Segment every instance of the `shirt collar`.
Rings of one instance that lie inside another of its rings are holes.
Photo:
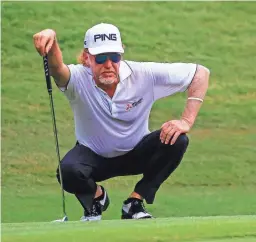
[[[127,63],[126,61],[121,61],[120,65],[119,74],[120,82],[122,82],[132,74],[132,71],[130,67]]]

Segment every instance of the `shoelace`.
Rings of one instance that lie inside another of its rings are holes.
[[[136,201],[138,200],[134,201],[132,205],[133,205],[133,210],[135,213],[142,212],[147,213],[146,208],[145,210],[145,206],[143,202],[144,201]]]

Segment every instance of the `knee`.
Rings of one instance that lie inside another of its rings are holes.
[[[82,178],[84,181],[89,178],[82,174],[82,172],[77,164],[61,164],[60,168],[62,177],[63,187],[64,190],[70,193],[75,193],[78,186],[79,186]],[[60,184],[60,179],[59,168],[57,171],[57,178]]]
[[[68,192],[73,193],[73,184],[75,180],[76,180],[78,175],[78,171],[75,165],[73,164],[66,164],[61,163],[60,167],[62,180],[63,189]],[[59,184],[60,182],[60,176],[59,169],[57,169],[57,177]]]
[[[78,165],[72,164],[61,164],[60,168],[61,170],[63,182],[64,181],[71,179],[76,179],[79,175],[79,170],[77,166]]]
[[[187,135],[185,134],[181,134],[177,139],[174,145],[174,146],[179,147],[185,149],[186,149],[189,143],[189,139]]]
[[[162,146],[173,151],[173,149],[178,150],[176,151],[180,150],[184,152],[183,153],[185,152],[187,147],[189,143],[189,140],[186,134],[181,134],[177,139],[175,143],[173,145],[167,144],[162,144],[161,142],[161,146]]]

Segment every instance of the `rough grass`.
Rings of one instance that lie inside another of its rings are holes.
[[[173,62],[177,61],[201,63],[211,70],[210,88],[195,125],[190,135],[190,146],[179,169],[166,182],[159,192],[156,202],[150,209],[158,217],[173,216],[231,214],[255,214],[255,180],[256,170],[255,155],[256,131],[255,127],[256,113],[256,95],[255,76],[256,50],[255,46],[256,4],[252,2],[96,2],[41,2],[37,3],[27,2],[2,2],[2,9],[2,146],[2,222],[38,221],[54,219],[61,213],[60,191],[54,175],[57,164],[48,97],[45,84],[42,61],[34,49],[32,41],[33,34],[45,28],[52,28],[56,30],[61,49],[66,63],[75,63],[77,55],[83,47],[83,35],[87,28],[98,22],[110,22],[119,26],[122,32],[126,51],[125,58],[131,60],[146,61]],[[65,154],[75,143],[72,113],[64,96],[54,87],[54,97],[59,135],[61,155]],[[186,94],[182,93],[159,101],[154,105],[150,118],[150,130],[158,129],[167,119],[179,118],[184,107]],[[122,201],[131,191],[139,177],[114,178],[104,183],[111,195],[112,205],[106,215],[107,219],[118,218]],[[78,203],[71,196],[68,201],[68,209],[73,219],[78,219],[81,209]]]

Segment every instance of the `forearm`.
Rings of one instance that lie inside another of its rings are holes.
[[[51,49],[48,54],[48,58],[50,75],[54,78],[56,84],[60,87],[66,87],[69,79],[70,77],[70,73],[68,67],[64,64],[63,60],[62,53],[58,44],[56,38],[55,39]]]
[[[52,47],[49,52],[48,55],[48,59],[49,67],[51,74],[53,74],[57,72],[63,65],[64,64],[63,61],[62,53],[59,46],[56,37],[53,43]]]
[[[185,109],[182,115],[182,119],[186,121],[189,124],[190,128],[193,126],[202,104],[202,100],[204,100],[208,87],[209,77],[210,73],[208,69],[204,67],[199,65],[197,69],[196,73],[188,89],[188,98],[199,98],[197,99],[187,99],[187,103],[186,104]]]

